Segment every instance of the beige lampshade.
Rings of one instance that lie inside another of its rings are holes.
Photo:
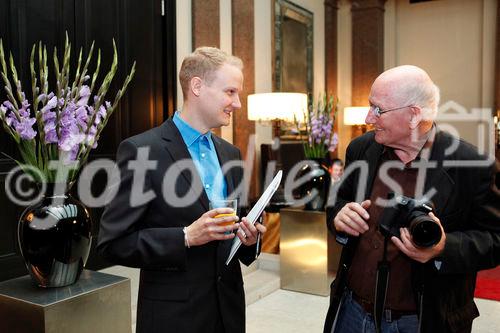
[[[303,121],[305,112],[307,111],[307,95],[302,93],[288,93],[277,92],[273,93],[266,93],[252,94],[248,96],[248,119],[256,121],[268,121],[277,119],[287,121],[293,121],[295,116],[298,121]]]
[[[344,110],[344,124],[347,125],[363,125],[365,124],[365,120],[370,108],[369,106],[364,106],[360,107],[345,107]]]

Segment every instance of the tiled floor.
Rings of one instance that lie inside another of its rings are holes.
[[[279,333],[283,332],[292,333],[318,333],[322,332],[324,319],[328,306],[328,297],[317,296],[282,290],[278,290],[273,293],[247,307],[247,333]],[[473,328],[473,333],[494,333],[499,332],[500,322],[500,302],[478,299],[476,300],[481,316],[474,321]]]
[[[283,290],[279,289],[279,274],[277,270],[280,263],[273,257],[264,259],[260,265],[244,269],[244,275],[247,305],[247,333],[321,333],[329,301],[328,297],[317,296]],[[481,316],[474,321],[473,333],[495,333],[500,331],[500,302],[476,299]],[[124,276],[131,278],[131,292],[133,331],[135,331],[135,314],[137,301],[138,281],[138,270],[119,266],[113,266],[102,271],[107,273]]]

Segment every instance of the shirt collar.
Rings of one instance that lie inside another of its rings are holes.
[[[199,139],[202,137],[206,137],[209,142],[211,141],[211,133],[209,130],[206,134],[202,134],[192,127],[179,116],[179,111],[176,111],[173,117],[173,121],[177,127],[186,145],[189,147]]]

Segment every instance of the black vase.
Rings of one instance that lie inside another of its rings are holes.
[[[305,162],[299,173],[300,177],[306,177],[307,181],[301,187],[301,197],[307,201],[304,208],[305,210],[320,211],[324,210],[327,202],[331,179],[328,167],[324,159],[312,159]]]
[[[60,287],[70,285],[77,281],[88,258],[92,239],[91,233],[92,225],[89,213],[86,207],[64,190],[60,193],[54,192],[57,187],[53,184],[48,184],[45,194],[40,201],[26,208],[19,221],[18,228],[18,238],[22,256],[34,283],[41,287]]]

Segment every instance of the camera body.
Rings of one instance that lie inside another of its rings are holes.
[[[412,198],[390,192],[388,195],[388,199],[393,201],[393,205],[384,208],[379,223],[379,229],[384,236],[395,236],[400,238],[400,228],[407,227],[412,237],[413,243],[417,246],[423,248],[431,247],[440,241],[442,234],[440,226],[427,214],[433,211],[433,204],[430,202],[416,200]]]

